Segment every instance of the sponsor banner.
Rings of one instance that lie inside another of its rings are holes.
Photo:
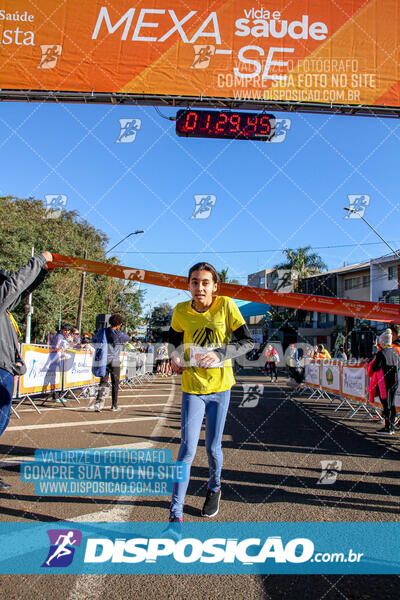
[[[168,523],[59,523],[14,523],[0,523],[0,534],[7,542],[2,549],[0,572],[4,574],[66,574],[81,573],[160,574],[164,573],[187,574],[367,574],[398,574],[400,566],[400,545],[387,543],[387,539],[399,539],[400,523],[270,523],[266,522],[224,523],[186,523],[166,530]]]
[[[305,363],[305,382],[307,386],[313,387],[320,388],[320,362],[316,360],[310,359]]]
[[[395,0],[337,0],[326,7],[326,0],[287,3],[283,0],[266,0],[261,4],[246,0],[200,0],[183,3],[178,0],[155,0],[133,4],[128,0],[120,0],[114,5],[93,0],[66,0],[55,9],[53,0],[21,0],[16,4],[8,1],[0,11],[0,50],[2,61],[0,89],[87,91],[130,94],[194,96],[289,102],[314,102],[365,105],[400,106],[400,66],[393,49],[397,47],[400,15]]]
[[[87,386],[92,384],[93,380],[92,370],[93,354],[89,351],[68,349],[66,350],[63,368],[63,389],[68,389]]]
[[[342,364],[342,397],[359,401],[366,401],[367,387],[366,382],[367,384],[366,365],[364,364]]]
[[[329,363],[321,362],[321,388],[326,391],[336,394],[340,394],[341,390],[341,376],[340,378],[341,364],[339,363]]]
[[[378,321],[394,323],[400,322],[400,305],[334,298],[296,293],[284,293],[271,290],[233,284],[221,283],[218,286],[218,294],[234,298],[272,305],[333,314],[337,314]],[[48,264],[50,269],[59,267],[70,268],[100,274],[123,279],[134,280],[164,287],[187,290],[187,278],[182,276],[135,269],[117,265],[62,255],[53,254],[53,262]]]
[[[61,390],[62,386],[62,359],[60,353],[49,348],[45,348],[32,345],[23,344],[21,353],[24,361],[27,367],[26,373],[20,377],[19,388],[19,395],[39,393],[46,391]]]

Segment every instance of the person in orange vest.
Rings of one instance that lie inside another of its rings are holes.
[[[327,349],[322,345],[324,344],[319,344],[318,347],[318,353],[317,358],[320,359],[331,359],[331,356]]]

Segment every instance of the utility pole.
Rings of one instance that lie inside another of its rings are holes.
[[[85,283],[85,279],[86,273],[87,272],[83,271],[81,276],[81,280],[80,291],[78,307],[77,320],[76,326],[80,334],[82,318],[83,306],[84,299]],[[87,257],[87,251],[88,250],[84,249],[83,258],[86,259]]]
[[[25,342],[26,344],[30,344],[31,340],[31,318],[33,313],[32,298],[32,293],[30,293],[28,297],[28,300],[26,306],[25,304],[26,324],[26,329]],[[34,255],[34,247],[32,247],[31,252],[31,257],[35,256]]]

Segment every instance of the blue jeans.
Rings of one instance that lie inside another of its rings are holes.
[[[181,444],[178,455],[178,461],[183,461],[186,465],[186,480],[174,483],[172,489],[171,516],[182,518],[184,500],[189,482],[191,465],[195,456],[204,415],[206,413],[206,429],[205,442],[208,459],[210,476],[208,484],[208,488],[213,491],[217,491],[220,486],[220,479],[223,461],[223,456],[221,446],[223,431],[230,399],[230,390],[209,394],[191,394],[183,392],[182,397],[181,424]]]
[[[9,422],[12,399],[14,384],[14,376],[10,373],[4,369],[0,369],[0,437],[7,426]]]

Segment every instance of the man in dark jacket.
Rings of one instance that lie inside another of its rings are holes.
[[[100,385],[95,405],[95,409],[98,413],[103,409],[105,402],[105,398],[108,388],[108,378],[110,373],[111,378],[112,392],[112,406],[111,410],[115,411],[119,411],[118,402],[118,397],[120,374],[120,354],[122,349],[122,345],[129,341],[129,336],[120,331],[123,321],[122,316],[118,314],[112,314],[109,321],[110,327],[106,328],[107,350],[107,359],[106,372],[105,376],[101,378]],[[92,341],[96,342],[96,336],[94,336]]]
[[[382,371],[386,390],[386,396],[384,399],[380,391],[381,402],[383,407],[383,414],[385,421],[385,426],[376,433],[391,435],[395,434],[394,425],[396,417],[395,398],[398,385],[398,372],[400,365],[400,361],[398,353],[392,346],[392,333],[390,329],[386,329],[381,335],[379,339],[379,344],[381,348],[377,353],[374,361],[372,364],[372,371],[377,372]]]
[[[20,369],[18,341],[17,326],[8,312],[16,307],[20,302],[22,297],[27,295],[42,283],[47,273],[47,263],[52,262],[53,258],[50,252],[45,251],[41,254],[30,259],[26,265],[22,267],[15,273],[11,274],[6,271],[0,271],[0,436],[4,432],[9,422],[14,384],[14,376],[20,374]],[[11,486],[0,479],[0,490],[7,489]]]

